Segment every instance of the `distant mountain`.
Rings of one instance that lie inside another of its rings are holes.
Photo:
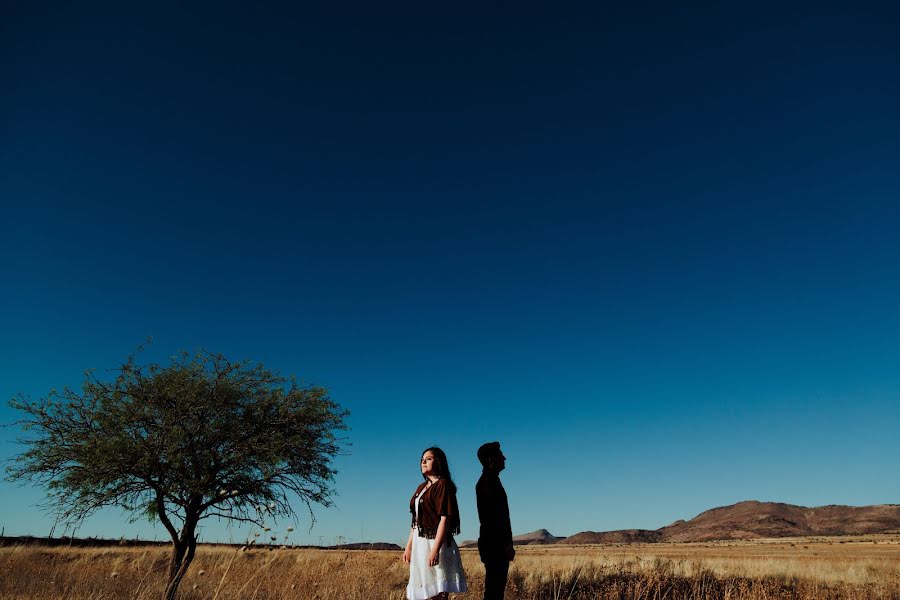
[[[562,539],[562,543],[571,544],[602,544],[625,543],[654,543],[662,541],[662,534],[657,530],[627,529],[629,530],[622,530],[602,532],[585,531]]]
[[[770,502],[745,501],[733,505],[711,509],[688,521],[678,521],[658,530],[663,540],[673,542],[730,539],[748,539],[768,537],[788,537],[818,535],[854,535],[886,532],[900,530],[900,505],[881,505],[857,507],[833,505],[813,508]]]
[[[530,533],[514,536],[513,541],[514,545],[531,545],[554,544],[564,540],[566,538],[554,536],[546,529],[540,529]],[[478,544],[476,540],[466,540],[458,543],[460,548],[477,548]]]
[[[353,543],[330,546],[326,547],[326,549],[333,550],[404,550],[401,546],[393,543],[377,542],[367,542],[363,543]]]
[[[688,521],[680,520],[656,530],[631,529],[601,532],[586,531],[564,538],[553,536],[545,529],[514,537],[515,544],[546,544],[550,543],[583,544],[656,543],[663,542],[693,542],[713,540],[746,539],[777,537],[858,535],[876,533],[900,532],[900,505],[878,505],[858,507],[833,505],[812,508],[772,502],[744,501],[737,504],[711,509]],[[472,546],[477,546],[477,542],[463,542]]]
[[[529,545],[552,544],[565,539],[566,538],[554,536],[546,529],[539,529],[539,530],[529,533],[512,537],[514,545]]]

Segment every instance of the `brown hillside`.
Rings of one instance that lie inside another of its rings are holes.
[[[711,509],[688,521],[679,521],[658,530],[664,541],[675,542],[702,541],[720,539],[747,539],[769,537],[786,537],[816,535],[846,535],[876,533],[900,529],[900,505],[881,505],[860,507],[842,506],[830,506],[811,508],[770,502],[746,501],[733,505]]]
[[[809,536],[834,536],[900,532],[900,505],[879,505],[858,507],[834,505],[812,508],[772,502],[746,501],[732,505],[710,509],[688,521],[680,520],[656,530],[631,529],[601,532],[586,531],[564,538],[555,537],[544,529],[514,537],[514,544],[606,544],[676,542]],[[477,547],[477,541],[461,542],[460,547]]]
[[[532,545],[551,544],[558,543],[566,538],[553,536],[547,529],[540,529],[533,532],[519,535],[513,537],[513,541],[514,545]],[[460,548],[478,548],[478,542],[474,540],[466,540],[458,543]]]
[[[566,538],[554,536],[546,529],[542,529],[529,533],[516,536],[513,537],[513,544],[518,545],[545,544],[553,544]]]
[[[572,544],[604,544],[627,543],[654,543],[662,541],[662,535],[659,531],[636,529],[601,532],[586,531],[564,538],[561,543]]]

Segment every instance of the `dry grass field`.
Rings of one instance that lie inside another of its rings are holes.
[[[582,546],[522,546],[511,570],[508,599],[644,599],[651,600],[699,598],[732,599],[855,599],[900,598],[900,536],[883,535],[848,538],[815,538],[681,544]],[[403,599],[408,568],[400,562],[400,552],[252,548],[246,552],[227,547],[202,546],[180,592],[184,600]],[[127,598],[146,599],[161,597],[168,553],[161,547],[52,548],[21,545],[0,547],[0,600],[93,600]],[[475,550],[462,551],[471,591],[456,598],[480,599],[484,575]]]

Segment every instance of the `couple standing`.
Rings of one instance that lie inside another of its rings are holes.
[[[455,485],[452,480],[445,454],[440,448],[432,447],[424,451],[421,460],[421,471],[425,482],[419,485],[410,501],[412,527],[403,557],[403,561],[410,564],[410,578],[406,594],[409,600],[447,599],[450,592],[459,593],[468,591],[459,549],[452,535],[461,533]],[[477,456],[483,467],[483,472],[476,486],[476,491],[480,528],[478,543],[480,557],[485,566],[485,600],[503,600],[510,562],[514,559],[515,551],[513,547],[507,497],[498,475],[505,467],[505,459],[498,442],[488,442],[478,449]]]

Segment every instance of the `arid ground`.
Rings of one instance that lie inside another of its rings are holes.
[[[507,599],[660,599],[705,598],[795,599],[843,598],[852,599],[900,598],[900,534],[832,538],[822,537],[700,543],[583,546],[563,545],[521,547],[511,572]],[[203,546],[181,588],[184,599],[404,599],[407,568],[400,560],[400,552],[251,548],[245,551],[223,546]],[[32,545],[0,547],[0,600],[161,598],[168,550],[163,547],[53,548]],[[480,599],[484,574],[475,550],[462,551],[471,591],[456,598]]]

